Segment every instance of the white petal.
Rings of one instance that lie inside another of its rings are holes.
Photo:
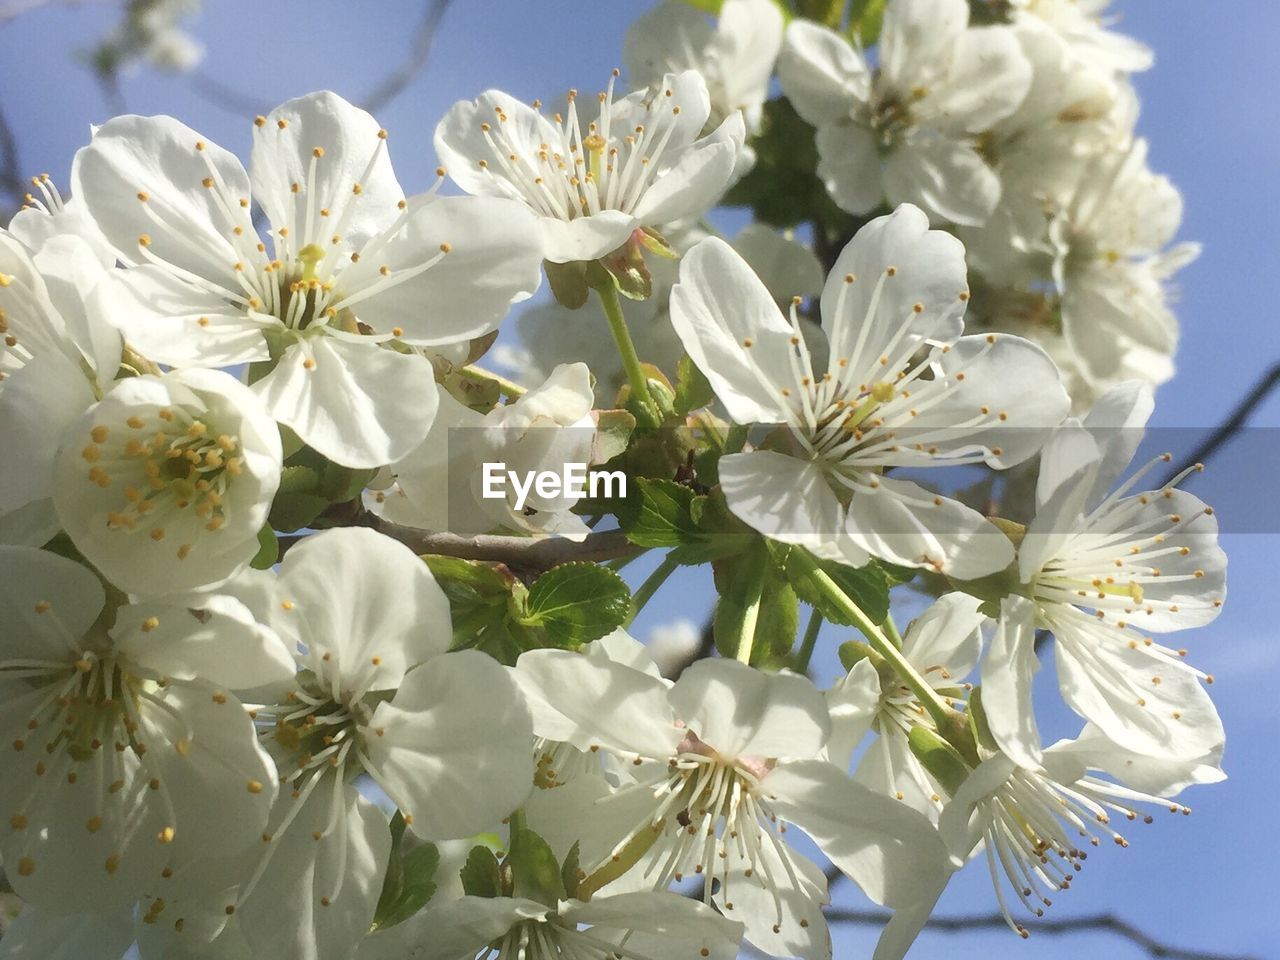
[[[82,639],[102,611],[106,600],[102,584],[89,568],[58,555],[26,547],[0,545],[0,659],[74,660]]]
[[[846,772],[849,768],[853,753],[862,742],[869,731],[880,705],[881,688],[878,673],[870,659],[864,658],[825,694],[831,718],[831,733],[826,746],[826,756],[834,766]]]
[[[948,344],[960,336],[968,289],[962,244],[948,233],[930,230],[925,214],[916,208],[905,204],[887,216],[877,218],[862,228],[841,253],[829,275],[821,300],[822,323],[830,342],[830,373],[847,384],[871,383],[884,375],[879,359],[890,347],[895,355],[924,338]],[[904,325],[908,328],[904,341],[899,336]]]
[[[1021,767],[1038,768],[1042,759],[1041,739],[1032,704],[1032,681],[1040,666],[1035,646],[1036,632],[1036,606],[1024,597],[1008,596],[1001,603],[1001,616],[983,664],[982,675],[982,704],[991,733],[1000,749]]]
[[[1132,789],[1156,796],[1172,798],[1190,785],[1220,783],[1227,776],[1221,769],[1221,751],[1216,751],[1204,757],[1184,760],[1142,754],[1123,749],[1107,739],[1098,728],[1089,723],[1075,740],[1059,741],[1045,750],[1045,765],[1060,782],[1070,782],[1088,770],[1101,770]],[[1066,764],[1078,764],[1078,769],[1068,776]]]
[[[879,151],[874,133],[864,126],[848,122],[833,122],[819,127],[816,136],[816,144],[819,156],[817,173],[834,201],[842,210],[859,215],[868,213],[879,207],[884,197],[884,189],[881,183]]]
[[[1001,27],[966,29],[957,38],[951,54],[952,66],[946,79],[919,109],[942,128],[957,134],[981,134],[1015,112],[1023,102],[1031,86],[1033,71],[1013,30]]]
[[[893,89],[909,89],[920,73],[949,61],[955,44],[965,32],[969,16],[967,4],[962,0],[908,0],[887,8],[882,26],[879,53],[880,67]]]
[[[1085,427],[1098,445],[1101,452],[1101,460],[1089,502],[1090,507],[1096,506],[1103,498],[1130,463],[1145,434],[1144,428],[1154,409],[1154,395],[1149,385],[1139,381],[1127,381],[1116,385],[1097,398],[1084,422]]]
[[[927,210],[934,222],[978,226],[984,224],[996,208],[1001,196],[1001,181],[978,152],[968,144],[930,131],[919,131],[885,158],[883,178],[885,193],[891,203],[915,203]]]
[[[339,274],[340,293],[334,306],[340,310],[349,299],[358,318],[378,332],[405,331],[399,338],[417,345],[436,345],[477,337],[495,328],[513,304],[527,299],[537,290],[541,279],[542,241],[537,220],[522,204],[502,199],[449,197],[411,202],[410,212],[394,233],[376,240],[376,248]],[[436,265],[420,271],[422,263],[438,258]]]
[[[291,428],[309,445],[334,462],[350,467],[374,467],[396,461],[410,452],[424,437],[437,407],[437,393],[432,366],[422,356],[402,354],[371,343],[352,343],[323,335],[307,341],[305,352],[300,345],[288,349],[273,372],[252,387],[277,420]],[[309,358],[315,365],[309,369],[305,364]]]
[[[675,2],[664,2],[634,21],[628,29],[624,39],[623,59],[627,69],[627,82],[633,89],[660,83],[665,75],[673,70],[699,67],[704,62],[715,32],[705,15],[686,4]]]
[[[31,910],[27,907],[5,930],[0,949],[0,960],[120,960],[134,941],[134,924],[132,909],[107,913],[85,913],[67,916]]]
[[[729,919],[739,921],[745,925],[745,940],[760,950],[777,957],[797,957],[803,960],[832,960],[831,934],[820,907],[829,902],[826,876],[814,863],[784,844],[761,836],[759,857],[753,862],[740,858],[736,844],[728,844],[727,870],[713,899]],[[781,858],[786,855],[790,868]]]
[[[408,674],[393,699],[378,706],[370,723],[375,735],[366,738],[368,755],[379,780],[404,813],[412,831],[422,839],[441,840],[463,837],[488,829],[520,805],[533,787],[532,728],[528,709],[505,669],[487,655],[474,651],[459,651],[435,659]]]
[[[504,168],[484,134],[482,124],[492,123],[497,116],[502,115],[502,134],[518,156],[536,157],[543,144],[557,145],[563,141],[560,129],[536,110],[502,91],[488,90],[473,101],[458,101],[437,126],[434,137],[435,149],[441,161],[448,169],[450,177],[465,191],[474,195],[507,197],[525,202],[525,195],[504,175]],[[487,168],[480,165],[481,160],[486,162]]]
[[[113,271],[95,292],[96,304],[106,318],[123,332],[130,344],[156,362],[179,366],[219,367],[267,359],[269,354],[262,330],[271,328],[248,318],[245,311],[228,303],[226,298],[176,277],[162,267],[146,264],[126,271]]]
[[[672,957],[684,955],[733,960],[738,954],[738,944],[742,936],[742,926],[721,916],[708,905],[671,892],[639,891],[595,898],[589,902],[571,901],[561,902],[560,919],[573,926],[591,925],[591,935],[618,941],[619,937],[608,932],[615,931],[623,936],[625,948],[643,957]]]
[[[144,603],[121,607],[110,632],[117,652],[158,677],[186,680],[201,679],[235,691],[292,681],[297,668],[289,649],[272,631],[261,628],[246,605],[229,596],[191,597],[187,606],[170,603]]]
[[[259,743],[254,725],[239,700],[205,681],[173,681],[155,696],[166,706],[142,710],[141,731],[147,745],[148,773],[160,780],[177,821],[171,854],[178,861],[232,855],[258,844],[276,795],[276,768]]]
[[[448,602],[425,563],[407,547],[374,531],[360,528],[340,528],[310,536],[287,554],[281,565],[277,589],[282,602],[292,605],[286,615],[304,623],[304,642],[313,649],[331,653],[345,690],[395,690],[411,668],[448,650],[453,638]]]
[[[820,126],[848,117],[853,107],[866,102],[870,95],[870,72],[864,58],[840,35],[822,25],[807,20],[795,19],[788,26],[782,51],[778,61],[778,73],[785,94],[800,115],[811,125]]]
[[[675,725],[666,685],[659,679],[620,664],[559,650],[534,650],[521,655],[516,667],[522,688],[534,687],[559,715],[554,724],[535,726],[534,733],[544,738],[571,743],[582,750],[599,744],[620,752],[657,760],[672,756],[683,735]]]
[[[777,541],[804,546],[823,558],[845,560],[845,554],[838,542],[843,526],[842,507],[818,463],[767,450],[754,450],[746,453],[726,455],[719,462],[719,477],[729,510],[755,530]]]
[[[808,247],[762,223],[752,223],[740,231],[732,240],[732,245],[778,302],[785,302],[795,295],[810,296],[820,292],[824,279],[821,263]]]
[[[399,925],[373,934],[360,943],[356,960],[460,960],[470,958],[522,921],[543,918],[550,912],[549,908],[531,901],[508,897],[492,898],[465,896],[456,900],[433,900],[425,909]]]
[[[316,787],[292,825],[274,843],[279,844],[253,894],[237,911],[244,933],[256,957],[288,957],[292,960],[349,960],[358,942],[369,930],[381,890],[392,840],[385,815],[349,785],[335,791],[328,780]],[[273,822],[294,802],[287,795],[278,802]],[[313,833],[322,833],[320,842],[313,839]],[[334,832],[325,833],[334,822]],[[322,897],[332,902],[324,907]]]
[[[289,101],[272,111],[264,124],[256,125],[250,166],[254,192],[273,228],[287,227],[301,245],[327,242],[334,225],[342,224],[342,239],[355,249],[396,221],[403,194],[397,181],[387,151],[385,136],[372,116],[327,90]],[[330,216],[321,218],[319,209],[330,208]]]
[[[780,391],[795,381],[790,360],[792,327],[781,315],[768,291],[727,243],[711,237],[695,246],[681,261],[680,280],[671,293],[671,322],[690,356],[707,377],[732,418],[739,423],[784,423],[791,417]]]
[[[831,733],[831,721],[823,697],[806,677],[790,674],[767,675],[734,660],[699,660],[683,672],[668,696],[676,714],[696,736],[726,758],[808,758],[817,756]]]
[[[632,213],[644,225],[660,224],[700,216],[716,205],[731,183],[745,136],[744,122],[741,113],[734,112],[710,135],[703,138],[682,153],[674,165],[661,173],[641,197]]]
[[[1004,569],[1014,560],[1012,543],[981,514],[956,501],[934,495],[914,483],[881,477],[876,488],[855,493],[849,503],[846,533],[855,544],[871,555],[902,565],[932,567],[959,579],[974,579]]]
[[[581,216],[571,220],[542,216],[538,221],[542,234],[543,256],[552,263],[564,263],[595,260],[623,246],[640,224],[639,219],[631,214],[613,210],[604,210],[588,216]]]
[[[904,637],[902,651],[910,663],[930,677],[935,686],[954,686],[966,677],[976,665],[981,651],[982,638],[979,628],[987,619],[980,609],[980,601],[964,593],[949,593],[942,596],[910,624]],[[938,676],[938,668],[950,676]]]
[[[234,267],[242,258],[230,239],[233,226],[252,231],[247,211],[237,213],[232,221],[222,203],[223,188],[207,189],[202,183],[213,176],[221,181],[231,202],[249,198],[249,180],[237,158],[171,117],[120,116],[95,129],[92,142],[77,153],[72,170],[72,190],[102,232],[128,262],[139,261],[139,237],[149,236],[151,254],[239,296],[240,288]]]
[[[771,801],[774,811],[810,836],[834,864],[849,876],[873,901],[890,907],[912,904],[921,885],[928,885],[945,872],[946,851],[937,832],[925,817],[896,799],[870,791],[827,762],[814,760],[782,763],[766,777],[763,788],[778,799]]]

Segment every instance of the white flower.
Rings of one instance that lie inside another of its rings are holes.
[[[230,617],[168,604],[121,607],[109,632],[103,625],[104,590],[94,573],[69,560],[31,548],[0,546],[0,722],[9,757],[0,786],[0,845],[10,882],[24,901],[41,910],[104,913],[130,907],[143,893],[167,895],[174,872],[183,864],[248,848],[264,827],[276,790],[275,770],[254,736],[252,723],[229,689],[253,675],[263,682],[280,678],[289,661]]]
[[[286,554],[274,584],[269,573],[256,574],[237,587],[259,605],[258,614],[298,651],[300,673],[278,704],[256,711],[266,744],[276,758],[284,788],[261,840],[263,849],[247,866],[229,904],[255,955],[346,960],[372,921],[390,849],[386,817],[352,783],[359,774],[368,774],[399,807],[411,831],[427,840],[463,837],[489,828],[521,803],[532,786],[531,721],[514,683],[498,663],[474,650],[447,654],[452,638],[448,602],[425,564],[407,548],[373,531],[354,528],[320,532]]]
[[[758,133],[773,71],[782,46],[785,22],[775,0],[727,0],[721,7],[714,27],[701,12],[677,0],[666,0],[630,25],[623,45],[629,83],[635,88],[661,85],[665,74],[694,69],[702,75],[709,90],[711,113],[706,126],[717,126],[736,111],[743,112],[747,135]],[[754,162],[754,151],[744,146],[738,172],[745,172]]]
[[[12,217],[7,230],[34,254],[39,252],[54,237],[73,235],[89,245],[103,268],[114,267],[116,260],[115,253],[85,210],[83,204],[74,198],[65,199],[47,173],[31,179],[31,184],[40,194],[26,193],[22,208]]]
[[[1225,596],[1226,557],[1217,543],[1217,518],[1197,497],[1175,488],[1176,480],[1156,492],[1131,493],[1144,475],[1170,458],[1159,457],[1108,494],[1112,484],[1133,457],[1152,407],[1149,390],[1134,382],[1113,389],[1101,398],[1083,424],[1068,423],[1043,450],[1037,490],[1037,513],[1018,551],[1018,574],[1026,596],[1009,596],[1002,602],[1001,623],[982,665],[984,704],[992,732],[1003,751],[1026,767],[1040,761],[1040,744],[1031,707],[1031,680],[1038,663],[1034,649],[1036,629],[1052,631],[1059,688],[1067,704],[1119,746],[1137,753],[1183,761],[1210,758],[1222,752],[1222,724],[1200,681],[1209,677],[1185,663],[1185,652],[1156,643],[1148,633],[1174,631],[1208,623],[1217,616]]]
[[[820,25],[797,19],[789,25],[778,69],[784,91],[802,117],[817,128],[818,173],[837,204],[853,214],[870,213],[885,199],[892,205],[910,201],[926,209],[936,221],[975,225],[984,222],[1000,200],[1000,180],[977,149],[977,137],[1017,109],[1029,89],[1033,74],[1011,29],[1002,26],[969,28],[966,0],[894,0],[886,9],[874,71],[864,55],[839,34]]]
[[[519,505],[514,483],[504,475],[511,470],[523,479],[543,470],[562,475],[567,465],[591,463],[596,435],[590,372],[582,362],[557,366],[545,382],[527,392],[517,402],[498,406],[485,415],[468,408],[442,390],[440,413],[422,446],[391,467],[410,510],[401,509],[400,516],[426,528],[466,535],[485,532],[497,526],[533,533],[553,533],[580,540],[590,531],[585,522],[570,510],[581,497],[564,491],[546,497],[533,488],[526,489],[527,499]],[[502,497],[489,499],[483,495],[486,463],[498,464],[503,472]]]
[[[712,109],[705,82],[695,70],[665,75],[661,83],[614,101],[615,72],[601,97],[598,117],[582,128],[575,91],[569,93],[565,114],[552,120],[501,91],[489,90],[474,101],[459,101],[435,131],[435,148],[453,178],[468,193],[517,199],[534,211],[542,227],[545,259],[554,262],[595,260],[622,247],[640,229],[703,214],[715,204],[729,184],[745,136],[741,114],[734,113],[705,138],[700,136]]]
[[[927,723],[927,714],[910,688],[893,674],[882,675],[871,658],[863,658],[826,694],[832,720],[832,735],[827,747],[829,760],[847,770],[852,756],[870,730],[877,734],[861,757],[853,779],[880,793],[895,797],[934,819],[943,807],[943,792],[909,747],[908,736],[913,728]],[[977,665],[982,643],[980,628],[987,618],[979,609],[979,601],[965,594],[951,593],[944,595],[909,625],[902,643],[902,656],[947,704],[961,710],[968,687],[963,681]]]
[[[1126,149],[1109,151],[1082,170],[1072,199],[1051,226],[1055,252],[1054,276],[1061,298],[1062,326],[1068,345],[1079,356],[1091,379],[1107,384],[1117,383],[1128,350],[1135,347],[1168,359],[1173,355],[1178,337],[1177,319],[1169,308],[1168,282],[1177,271],[1198,257],[1199,245],[1186,243],[1168,247],[1182,219],[1182,197],[1167,178],[1154,174],[1146,167],[1147,142],[1139,140]],[[1158,375],[1146,375],[1147,383],[1160,382]]]
[[[596,747],[630,764],[633,782],[587,806],[578,817],[566,812],[567,832],[578,831],[586,887],[607,889],[661,888],[689,876],[703,875],[706,899],[746,925],[746,940],[775,956],[830,957],[830,938],[820,908],[826,900],[826,881],[820,869],[786,842],[787,824],[798,826],[875,901],[893,907],[913,900],[916,887],[942,877],[939,839],[926,819],[904,805],[852,782],[845,773],[820,757],[831,728],[823,698],[807,679],[792,675],[766,675],[734,661],[703,660],[686,670],[672,687],[648,673],[606,660],[563,651],[539,650],[523,654],[516,667],[560,716],[548,718],[535,711],[535,732],[585,749]]]
[[[54,461],[62,431],[109,389],[120,365],[122,344],[118,332],[100,320],[86,302],[105,271],[88,244],[76,237],[52,233],[40,239],[39,251],[33,256],[9,234],[0,230],[0,397],[0,448],[7,452],[0,460],[0,542],[44,545],[58,530],[50,495]],[[32,214],[45,220],[52,219],[42,212]]]
[[[522,347],[514,349],[499,344],[494,351],[501,364],[526,381],[543,380],[555,365],[583,360],[596,378],[597,397],[603,406],[614,405],[618,391],[628,381],[616,348],[610,337],[584,335],[587,329],[604,329],[605,319],[602,307],[594,299],[575,311],[554,302],[526,309],[516,321]],[[809,296],[820,292],[824,279],[820,262],[806,246],[764,224],[751,223],[729,241],[779,302],[785,303],[795,295]],[[649,265],[652,276],[652,296],[643,301],[621,298],[621,307],[638,355],[674,380],[677,364],[685,351],[669,320],[669,292],[678,279],[678,262],[656,257]],[[683,253],[709,234],[704,229],[682,225],[674,229],[665,224],[660,231],[674,250]]]
[[[131,594],[152,595],[216,584],[246,566],[259,550],[258,538],[279,483],[282,461],[280,436],[258,397],[227,373],[193,369],[131,378],[118,385],[64,432],[53,479],[53,499],[61,524],[79,550],[115,584]]]
[[[665,960],[687,956],[717,960],[733,960],[737,955],[742,926],[720,916],[706,905],[672,893],[636,892],[594,897],[590,902],[566,899],[551,907],[532,900],[512,897],[486,898],[471,896],[434,903],[404,923],[366,939],[357,956],[359,960],[485,960],[489,958],[536,960],[608,957],[623,960]]]
[[[1117,72],[1136,72],[1148,70],[1154,62],[1154,55],[1146,45],[1132,38],[1110,31],[1104,13],[1112,0],[1007,0],[1015,11],[1015,24],[1035,18],[1048,24],[1070,44],[1078,57],[1086,66]]]
[[[1143,804],[1167,807],[1172,813],[1190,814],[1190,809],[1169,799],[1188,784],[1222,779],[1174,762],[1136,758],[1087,730],[1078,741],[1060,741],[1043,752],[1043,766],[1025,767],[997,752],[971,773],[942,813],[940,828],[956,867],[960,867],[980,843],[985,854],[1000,909],[1010,929],[1026,939],[1029,931],[1014,919],[1011,906],[1040,918],[1056,894],[1069,888],[1088,855],[1087,847],[1098,847],[1103,839],[1127,848],[1128,842],[1111,824],[1114,815],[1151,824],[1153,817],[1140,812]],[[1137,788],[1111,780],[1136,777]]]
[[[684,258],[671,306],[673,326],[735,422],[783,425],[776,447],[722,457],[718,468],[730,510],[763,534],[856,566],[873,556],[903,564],[932,567],[960,578],[977,577],[1005,567],[1013,558],[1012,545],[978,512],[906,480],[883,476],[884,468],[984,463],[1002,469],[1035,453],[1043,430],[1059,423],[1069,405],[1050,358],[1029,342],[1012,336],[961,336],[967,292],[962,244],[946,233],[931,231],[922,211],[906,205],[862,228],[838,258],[820,300],[829,358],[825,370],[814,364],[794,304],[788,321],[758,280],[726,244],[710,238]]]
[[[534,221],[517,203],[426,196],[405,200],[388,159],[385,133],[371,116],[330,93],[318,93],[285,104],[256,121],[250,174],[236,158],[170,117],[117,117],[97,129],[91,143],[77,154],[72,176],[78,198],[132,269],[123,272],[106,304],[131,343],[156,361],[173,365],[216,367],[271,360],[275,368],[252,384],[272,415],[329,459],[349,466],[371,467],[397,460],[422,440],[435,412],[436,389],[432,367],[419,349],[403,353],[386,345],[391,339],[420,349],[476,337],[493,329],[513,302],[527,297],[538,287],[540,251]],[[270,224],[269,245],[260,240],[251,220],[250,185]]]

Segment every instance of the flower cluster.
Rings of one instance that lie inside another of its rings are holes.
[[[254,119],[248,165],[172,117],[119,116],[96,128],[73,162],[69,200],[44,176],[0,238],[0,767],[0,859],[24,910],[0,944],[0,957],[61,956],[322,960],[732,959],[743,941],[772,956],[830,960],[827,864],[892,913],[874,957],[903,958],[955,871],[985,856],[1001,910],[1017,934],[1072,882],[1086,851],[1153,806],[1183,814],[1182,789],[1219,780],[1225,735],[1200,670],[1157,636],[1210,623],[1226,597],[1214,511],[1172,480],[1144,483],[1166,454],[1126,478],[1177,339],[1165,282],[1190,252],[1168,246],[1180,220],[1177,191],[1147,169],[1128,74],[1151,65],[1146,49],[1105,29],[1099,2],[890,0],[882,20],[842,24],[843,4],[724,0],[717,20],[670,0],[633,25],[624,60],[588,111],[574,90],[557,113],[494,90],[460,102],[437,125],[434,186],[407,197],[392,167],[389,131],[334,93],[309,94]],[[635,641],[625,629],[676,570],[706,565],[715,573],[714,649],[674,658]],[[1078,737],[1044,744],[1031,685],[1050,638],[1062,702],[1081,719]],[[1027,478],[1035,504],[980,504],[934,480],[952,467]],[[860,634],[838,646],[843,673],[827,685],[809,675],[823,623]],[[545,275],[550,295],[519,318],[520,340],[493,351],[510,378],[479,365],[513,307],[536,296]],[[722,202],[752,207],[759,218],[728,243],[707,217]],[[891,615],[891,590],[909,582],[932,602],[900,632]],[[666,551],[654,574],[632,591],[616,571],[644,551]],[[618,488],[543,482],[572,467],[605,471]]]

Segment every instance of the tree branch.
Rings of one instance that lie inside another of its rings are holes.
[[[1173,945],[1150,936],[1128,921],[1114,914],[1104,913],[1069,918],[1019,921],[1029,932],[1054,936],[1078,933],[1091,930],[1113,934],[1146,951],[1150,956],[1167,960],[1259,960],[1254,956],[1193,950]],[[1006,919],[999,913],[948,917],[930,917],[925,929],[944,932],[963,933],[979,929],[994,928],[1007,929]],[[893,916],[889,911],[869,910],[833,909],[824,913],[830,923],[883,926]]]
[[[21,174],[21,165],[16,138],[0,106],[0,189],[11,198],[14,211],[24,204],[27,185]],[[4,223],[8,222],[8,214],[12,211],[5,211]]]
[[[451,0],[429,0],[423,18],[413,38],[410,55],[405,62],[385,78],[363,102],[362,107],[372,113],[380,110],[401,94],[413,80],[425,67],[429,61],[435,38]]]
[[[1251,415],[1280,383],[1280,362],[1276,362],[1258,379],[1227,417],[1191,452],[1172,466],[1161,484],[1166,486],[1180,473],[1196,464],[1205,462],[1232,439],[1246,424]]]
[[[362,526],[371,528],[404,544],[421,556],[427,554],[504,563],[514,571],[541,571],[568,561],[599,562],[638,554],[644,549],[629,542],[620,530],[589,533],[581,543],[558,537],[527,537],[492,535],[465,537],[450,533],[428,531],[392,523],[366,511],[361,511],[342,526]],[[307,538],[304,534],[279,538],[281,557],[295,544]]]

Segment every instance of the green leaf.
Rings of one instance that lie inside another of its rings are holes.
[[[755,214],[755,218],[777,228],[788,228],[813,220],[819,220],[833,237],[851,236],[856,223],[853,218],[836,207],[816,173],[818,162],[814,129],[799,116],[786,98],[776,98],[765,103],[760,133],[751,141],[757,153],[757,164],[728,193],[723,201],[726,205],[751,207]]]
[[[401,857],[397,849],[394,860],[398,861],[398,883],[393,892],[386,883],[375,914],[374,929],[385,929],[403,922],[418,912],[434,895],[436,888],[434,877],[440,861],[439,851],[434,844],[424,844],[413,849]]]
[[[851,34],[859,40],[863,46],[870,46],[876,43],[879,39],[887,4],[886,0],[853,0],[849,21]]]
[[[691,505],[696,495],[694,490],[670,480],[637,478],[634,483],[635,510],[627,510],[622,527],[631,542],[644,547],[671,547],[698,541],[700,536],[691,514]]]
[[[460,872],[461,882],[466,895],[489,898],[495,898],[502,895],[499,863],[493,851],[488,846],[478,845],[471,850],[465,863]]]
[[[677,363],[676,380],[675,411],[682,416],[711,403],[715,397],[714,390],[706,377],[686,353]]]
[[[376,472],[372,470],[359,470],[328,462],[323,471],[318,492],[334,503],[346,502],[359,496]]]
[[[287,534],[309,526],[331,504],[327,498],[309,493],[278,494],[272,504],[269,516],[269,523],[273,529]]]
[[[764,540],[757,538],[754,544],[744,552],[713,564],[716,585],[719,596],[714,615],[713,630],[717,649],[726,658],[736,658],[743,631],[745,619],[755,600],[759,599],[752,640],[750,662],[754,667],[782,667],[795,642],[798,630],[798,604],[796,594],[780,570],[773,565]]]
[[[580,867],[580,844],[576,841],[566,857],[561,868],[561,877],[567,899],[579,899],[579,884],[584,877]]]
[[[265,570],[270,569],[279,559],[279,543],[275,533],[269,523],[262,527],[258,534],[259,551],[251,561],[252,569]]]
[[[891,584],[882,567],[873,561],[858,569],[840,563],[810,557],[811,562],[830,577],[859,608],[876,624],[883,623],[889,612],[889,592]],[[844,626],[854,625],[852,620],[835,604],[830,600],[801,563],[791,562],[794,553],[804,548],[769,542],[775,563],[783,570],[799,598],[819,611],[829,622]]]
[[[486,562],[436,555],[427,555],[422,558],[437,581],[449,593],[449,586],[465,586],[479,596],[504,596],[508,594],[515,579],[505,567],[497,567]]]
[[[291,465],[283,467],[278,493],[282,494],[297,493],[313,493],[318,490],[321,478],[320,472],[312,467],[303,465]]]
[[[629,440],[636,427],[636,419],[629,411],[617,409],[596,411],[592,413],[596,423],[596,432],[593,442],[591,460],[592,464],[604,464],[625,452]]]
[[[523,624],[545,627],[552,639],[574,644],[583,644],[599,638],[625,623],[630,611],[630,593],[624,581],[614,572],[605,567],[586,562],[572,562],[559,565],[538,578],[529,591]]]
[[[538,834],[526,828],[516,832],[512,839],[508,863],[512,869],[513,897],[529,899],[554,907],[567,896],[561,874],[561,868],[551,848]]]

